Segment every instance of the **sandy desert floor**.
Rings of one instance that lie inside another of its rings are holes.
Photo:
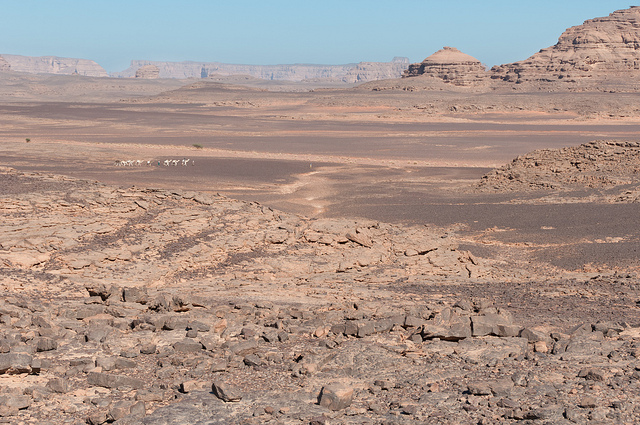
[[[602,261],[623,264],[636,256],[638,233],[633,218],[634,206],[557,202],[553,205],[514,204],[514,199],[539,196],[535,194],[474,194],[465,189],[490,170],[534,149],[570,146],[598,139],[633,140],[640,131],[640,118],[615,116],[580,109],[588,102],[626,111],[635,99],[633,95],[605,94],[467,94],[467,104],[480,105],[475,112],[451,112],[451,105],[462,105],[464,93],[379,93],[354,89],[317,91],[308,93],[270,92],[246,87],[193,84],[176,90],[159,82],[152,95],[125,98],[105,103],[81,103],[70,89],[67,101],[38,102],[9,98],[1,105],[0,162],[20,170],[50,172],[119,185],[196,190],[221,194],[312,217],[363,217],[394,223],[460,226],[475,236],[494,228],[508,230],[491,236],[506,239],[515,235],[524,242],[542,246],[538,255],[572,269]],[[603,236],[624,237],[625,243],[594,247],[591,240]],[[152,166],[115,167],[117,160],[148,160]],[[165,159],[190,159],[189,166],[159,166]],[[432,104],[429,114],[416,105]],[[556,253],[562,244],[570,244],[572,248]]]

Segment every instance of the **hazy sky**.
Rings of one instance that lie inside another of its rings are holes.
[[[389,61],[395,56],[404,56],[416,63],[444,46],[456,47],[490,66],[525,59],[540,49],[555,44],[561,33],[568,27],[582,24],[584,20],[607,15],[615,10],[629,8],[631,0],[539,0],[535,1],[497,0],[319,0],[313,1],[253,0],[0,0],[0,53],[39,56],[47,55],[93,59],[110,72],[124,70],[132,59],[175,61],[185,60],[251,64],[278,64],[299,63],[340,64],[364,61]]]

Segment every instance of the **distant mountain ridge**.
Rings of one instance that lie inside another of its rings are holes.
[[[5,54],[0,55],[9,65],[8,70],[36,74],[78,75],[96,77],[109,77],[107,71],[94,61],[86,59],[68,58],[53,56],[48,56],[36,57]]]
[[[294,81],[317,80],[340,81],[347,83],[353,83],[400,77],[409,64],[408,58],[395,57],[391,62],[366,62],[338,65],[296,64],[268,65],[255,65],[229,64],[217,62],[195,62],[191,61],[175,62],[140,60],[132,60],[129,68],[121,72],[111,73],[111,77],[128,78],[135,77],[138,70],[143,67],[154,66],[159,69],[159,78],[177,78],[181,79],[194,78],[206,78],[213,75],[245,75],[266,80],[281,80]]]

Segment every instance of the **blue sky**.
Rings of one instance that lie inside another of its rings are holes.
[[[267,64],[305,63],[338,64],[366,61],[389,61],[395,56],[404,56],[416,63],[446,45],[456,47],[490,66],[525,59],[542,48],[555,44],[561,33],[568,27],[581,24],[584,20],[607,15],[615,10],[629,8],[631,0],[542,0],[534,1],[472,0],[394,0],[325,0],[321,1],[255,0],[180,0],[0,0],[0,53],[39,56],[49,55],[93,59],[110,72],[126,69],[131,59]]]

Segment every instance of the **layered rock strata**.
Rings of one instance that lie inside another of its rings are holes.
[[[394,58],[393,62],[365,62],[357,64],[331,65],[298,64],[282,65],[251,65],[229,64],[214,62],[209,63],[199,62],[161,62],[138,60],[131,61],[131,65],[127,70],[117,73],[113,73],[112,76],[127,78],[133,77],[140,68],[150,65],[156,66],[159,70],[159,78],[177,78],[181,79],[194,78],[208,78],[209,76],[246,75],[266,80],[282,80],[293,81],[316,80],[340,81],[350,83],[369,81],[387,78],[399,78],[408,65],[406,58]]]
[[[562,81],[572,83],[592,77],[606,77],[610,78],[632,75],[636,77],[640,75],[640,7],[634,7],[616,11],[605,17],[588,20],[581,25],[569,28],[561,35],[556,45],[542,50],[523,61],[492,67],[492,78],[517,83],[532,81],[537,82]]]
[[[158,67],[154,65],[145,65],[147,66],[143,66],[137,70],[136,69],[135,78],[148,79],[157,79],[159,76],[160,71]]]
[[[108,74],[102,67],[92,60],[51,56],[35,57],[3,54],[3,58],[10,64],[12,71],[39,74],[51,74],[74,75],[101,77],[108,77]]]
[[[403,77],[411,77],[420,76],[431,77],[458,86],[469,86],[488,80],[488,74],[485,66],[478,60],[471,56],[464,53],[453,47],[445,47],[418,63],[409,65],[409,68],[403,73]]]

